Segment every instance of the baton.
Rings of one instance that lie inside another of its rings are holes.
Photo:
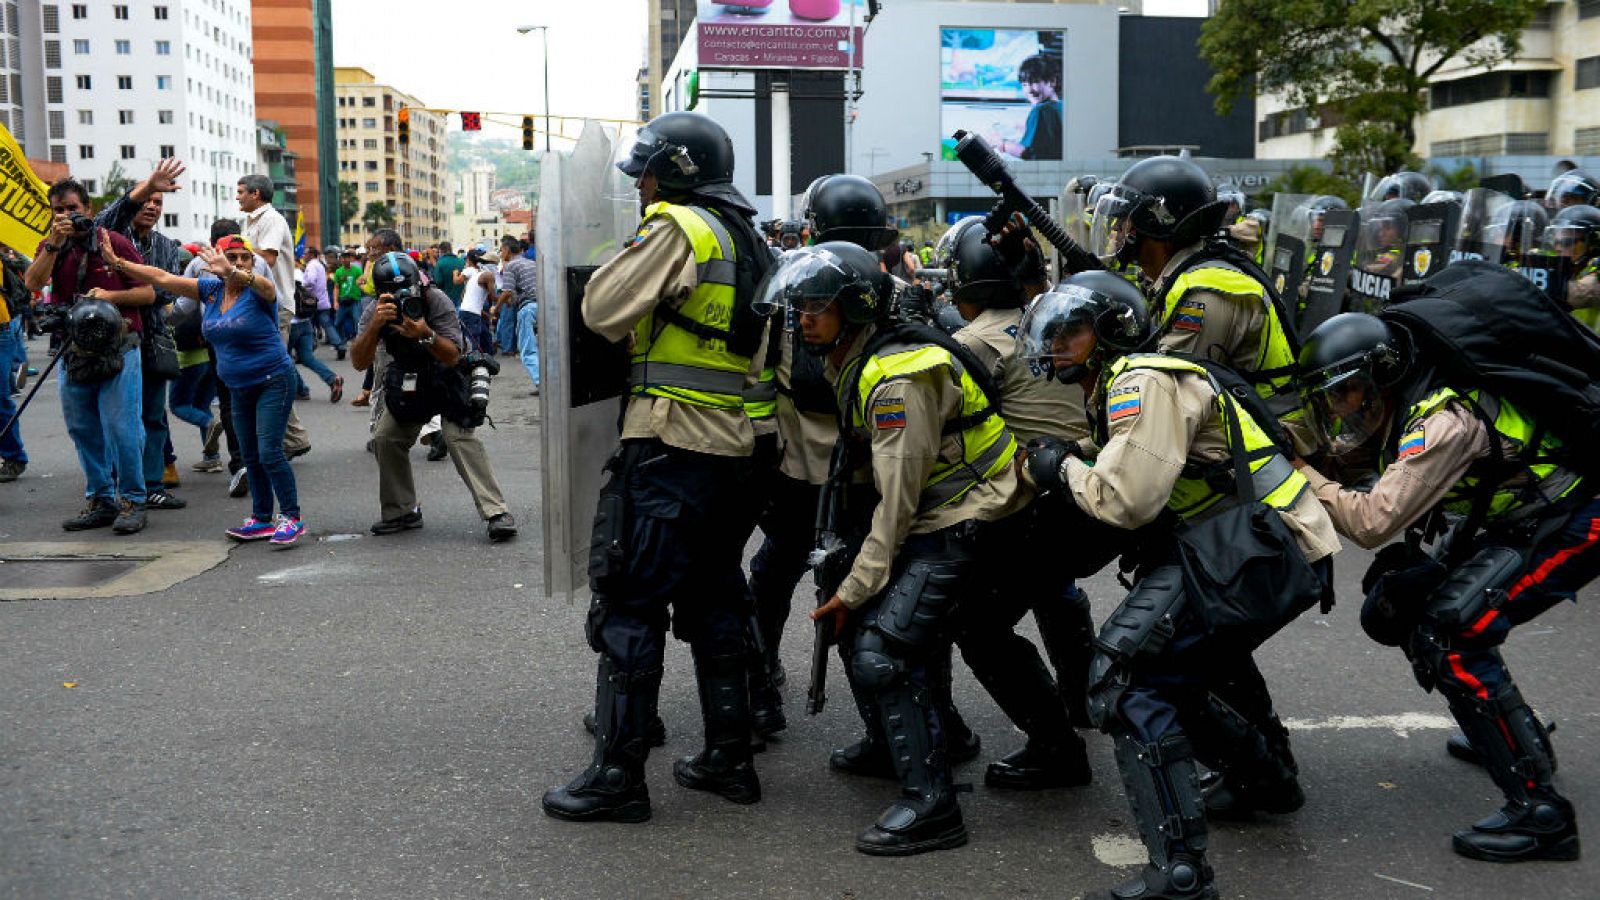
[[[24,400],[19,406],[14,414],[0,430],[0,439],[9,433],[45,382],[53,369],[64,353],[69,344],[68,340],[63,340],[60,349],[53,355]],[[9,386],[5,389],[9,390]]]

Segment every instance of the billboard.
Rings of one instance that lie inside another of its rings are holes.
[[[854,66],[862,66],[862,26],[867,12],[864,0],[784,0],[780,6],[773,0],[697,0],[698,66],[704,68],[759,69],[844,69],[850,67],[852,9],[857,24],[854,30]]]
[[[955,160],[953,134],[959,129],[984,136],[998,152],[1017,160],[1062,160],[1064,140],[1063,67],[1066,31],[1049,29],[941,28],[941,159]]]

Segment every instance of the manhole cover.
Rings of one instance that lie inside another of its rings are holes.
[[[38,558],[0,557],[0,580],[10,588],[26,589],[49,588],[78,588],[98,586],[128,573],[145,561],[141,559],[76,557],[58,557]]]

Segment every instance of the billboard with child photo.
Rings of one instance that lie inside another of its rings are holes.
[[[1064,118],[1062,74],[1066,33],[1062,30],[963,28],[941,28],[941,99],[942,159],[955,160],[953,132],[961,130],[983,135],[1000,153],[1017,160],[1059,160],[1063,158]]]

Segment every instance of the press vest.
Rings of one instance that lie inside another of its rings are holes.
[[[1392,463],[1412,436],[1423,438],[1420,420],[1435,413],[1451,400],[1477,406],[1494,425],[1495,434],[1490,437],[1512,445],[1506,459],[1528,463],[1516,468],[1517,474],[1530,473],[1531,481],[1513,477],[1497,486],[1488,507],[1485,519],[1519,518],[1533,513],[1571,493],[1581,480],[1578,474],[1554,461],[1562,446],[1559,439],[1543,431],[1535,422],[1509,403],[1475,390],[1462,394],[1450,388],[1442,388],[1412,406],[1405,419],[1406,426],[1394,448],[1386,450],[1380,461],[1383,468]],[[1443,501],[1448,512],[1462,515],[1470,514],[1484,471],[1476,466],[1450,488]],[[1523,454],[1536,439],[1539,445],[1529,461]]]
[[[1206,290],[1228,295],[1253,298],[1262,305],[1265,315],[1252,371],[1239,373],[1253,384],[1273,414],[1281,419],[1303,414],[1301,399],[1294,385],[1296,361],[1285,327],[1261,282],[1222,260],[1207,260],[1182,273],[1173,283],[1164,296],[1159,331],[1168,331],[1177,317],[1182,314],[1182,297],[1191,290]]]
[[[694,253],[698,283],[687,299],[676,310],[662,304],[635,326],[630,383],[632,395],[647,394],[709,408],[735,410],[744,408],[745,378],[751,364],[750,358],[733,353],[726,344],[736,301],[736,257],[732,236],[714,213],[699,207],[659,202],[645,209],[645,222],[657,216],[668,216],[688,238]]]
[[[946,423],[945,434],[957,434],[962,447],[962,460],[953,464],[937,460],[919,497],[918,514],[924,514],[959,502],[972,488],[1004,472],[1017,455],[1017,442],[999,415],[995,415],[981,388],[951,351],[932,345],[889,344],[876,354],[859,358],[839,379],[841,409],[850,404],[851,426],[863,430],[870,419],[869,406],[872,394],[884,381],[907,378],[942,368],[948,369],[960,384],[962,400],[958,417]],[[858,386],[854,399],[844,392],[853,381]]]
[[[1104,408],[1106,393],[1112,383],[1124,372],[1143,369],[1196,374],[1210,382],[1216,390],[1217,422],[1230,454],[1241,452],[1231,442],[1229,421],[1236,420],[1239,424],[1256,499],[1275,509],[1285,510],[1293,506],[1309,487],[1309,482],[1278,449],[1272,440],[1249,413],[1216,384],[1204,367],[1194,362],[1157,354],[1138,354],[1120,358],[1109,367],[1099,394],[1100,409],[1096,419],[1097,442],[1104,444],[1108,436],[1104,424],[1106,417]],[[1185,520],[1213,511],[1219,511],[1226,501],[1238,499],[1231,475],[1235,470],[1231,456],[1217,464],[1187,464],[1176,482],[1166,506]]]

